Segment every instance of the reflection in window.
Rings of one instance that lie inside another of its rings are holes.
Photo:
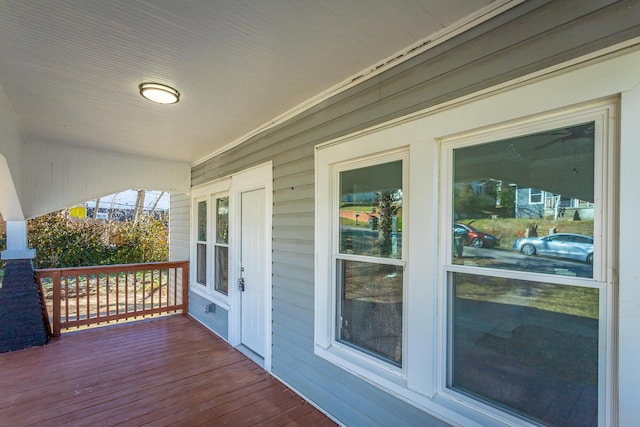
[[[215,259],[214,274],[214,289],[226,295],[228,292],[228,248],[229,220],[229,196],[221,197],[216,199],[216,240],[214,246],[214,255]]]
[[[347,254],[375,256],[389,258],[402,258],[402,160],[346,171],[340,173],[340,245],[339,252]]]
[[[402,232],[403,186],[403,160],[389,162],[340,172],[338,251],[335,255],[337,300],[336,340],[396,366],[402,366],[403,292]]]
[[[226,295],[228,292],[228,247],[216,245],[215,248],[215,290],[216,290]]]
[[[338,284],[340,301],[339,334],[338,340],[357,347],[373,355],[381,358],[400,366],[402,361],[402,316],[403,294],[403,270],[401,266],[352,261],[338,260]]]
[[[537,204],[542,203],[542,199],[543,195],[541,190],[530,188],[529,191],[529,203],[532,204]]]
[[[229,220],[229,197],[223,197],[216,199],[216,243],[228,244]]]
[[[197,233],[196,254],[196,282],[202,285],[206,285],[206,267],[207,259],[206,261],[207,246],[206,242],[207,238],[207,201],[201,201],[197,203]]]
[[[584,277],[592,277],[594,214],[594,138],[595,122],[581,124],[454,150],[453,203],[453,220],[456,224],[453,229],[452,250],[453,263],[495,268]],[[565,233],[580,236],[583,242],[570,241],[560,245],[543,240],[547,235]],[[491,245],[479,245],[487,240],[484,236],[493,236],[496,250],[487,250]],[[475,234],[465,232],[459,224],[475,227]]]
[[[196,282],[202,285],[206,285],[206,244],[198,243],[196,253],[197,261]]]
[[[452,337],[453,367],[450,380],[451,387],[549,425],[565,425],[588,426],[597,424],[598,390],[598,289],[455,273],[451,273],[453,277],[451,293],[452,297]]]
[[[207,201],[198,202],[198,220],[197,224],[198,230],[198,240],[203,242],[207,240]]]

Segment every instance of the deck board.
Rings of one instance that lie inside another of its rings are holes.
[[[16,426],[223,426],[326,426],[337,425],[318,410],[214,334],[189,317],[178,315],[68,333],[50,342],[47,346],[0,354],[0,424]]]

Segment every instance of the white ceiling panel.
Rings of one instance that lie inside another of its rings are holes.
[[[269,121],[407,47],[420,41],[490,4],[491,0],[151,0],[142,1],[68,0],[0,0],[0,85],[18,121],[24,140],[66,145],[189,162],[194,162],[249,133]],[[145,80],[173,85],[183,95],[176,105],[156,105],[139,97],[137,85]]]

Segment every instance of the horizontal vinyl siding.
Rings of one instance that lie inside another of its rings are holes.
[[[288,341],[287,348],[291,348],[291,344],[301,348],[306,348],[307,351],[313,347],[313,315],[309,316],[308,307],[303,305],[302,302],[308,302],[309,296],[304,296],[297,301],[291,301],[296,298],[296,293],[289,293],[282,292],[274,294],[274,301],[278,302],[278,306],[287,309],[274,312],[273,318],[274,324],[281,325],[274,334],[278,334],[283,336],[285,341]],[[291,317],[295,317],[296,321],[291,323]]]
[[[292,385],[291,380],[295,380],[296,388],[303,387],[305,391],[305,396],[314,400],[314,396],[322,396],[325,407],[331,408],[332,414],[340,414],[339,420],[346,426],[391,426],[396,427],[407,426],[446,426],[447,424],[424,413],[402,402],[392,398],[384,392],[368,384],[354,376],[348,375],[328,362],[321,360],[316,361],[312,366],[302,363],[308,349],[294,345],[295,334],[279,336],[274,331],[274,340],[285,342],[289,339],[288,345],[289,351],[281,354],[277,361],[274,357],[273,370],[287,370],[291,378],[282,378]]]
[[[170,261],[179,261],[188,260],[190,255],[190,199],[189,195],[181,194],[170,194],[170,218],[169,235]]]
[[[190,291],[189,296],[189,315],[194,318],[207,327],[226,340],[228,340],[228,311],[218,306],[215,307],[215,312],[212,311],[206,312],[205,308],[213,305],[209,299],[205,298],[200,295]]]
[[[281,227],[302,226],[300,227],[308,226],[309,220],[313,221],[314,217],[313,213],[306,212],[304,213],[298,213],[276,214],[274,215],[273,224],[274,227]]]
[[[346,425],[442,425],[439,420],[315,356],[313,351],[314,315],[314,246],[315,196],[314,145],[469,94],[636,36],[640,36],[640,1],[607,1],[584,0],[578,8],[572,0],[529,0],[497,17],[337,95],[236,147],[192,168],[192,186],[202,184],[268,161],[273,161],[273,261],[272,270],[273,304],[272,371],[296,389]]]
[[[274,254],[273,258],[277,260],[272,264],[277,265],[282,265],[285,273],[287,268],[300,268],[313,271],[314,266],[313,262],[313,258],[310,257],[311,254],[298,252],[284,251],[275,251],[274,249]],[[276,270],[274,268],[274,275]]]
[[[294,239],[281,239],[273,242],[273,249],[274,253],[277,251],[300,254],[313,255],[315,250],[313,242],[309,241],[305,242]]]

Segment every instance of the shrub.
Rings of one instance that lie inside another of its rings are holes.
[[[144,216],[137,221],[111,223],[86,219],[70,218],[65,210],[29,220],[29,245],[36,250],[35,268],[49,268],[162,261],[168,260],[168,251],[166,226],[163,220]]]
[[[118,227],[119,239],[114,249],[114,263],[119,264],[149,262],[158,262],[167,261],[169,257],[167,235],[167,228],[163,220],[144,215],[137,221],[130,221],[124,222]]]

